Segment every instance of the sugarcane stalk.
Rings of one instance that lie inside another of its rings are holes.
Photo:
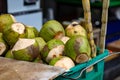
[[[103,7],[102,12],[102,16],[101,23],[102,21],[101,31],[100,42],[101,40],[100,45],[100,53],[103,53],[105,48],[105,44],[106,34],[107,27],[108,15],[109,1],[110,0],[103,0]]]
[[[91,49],[91,57],[96,57],[96,47],[93,37],[93,31],[92,27],[91,18],[90,5],[90,0],[82,0],[82,3],[84,12],[85,26],[86,30],[88,35],[87,35]]]

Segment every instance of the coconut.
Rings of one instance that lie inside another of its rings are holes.
[[[70,58],[66,56],[61,56],[59,57],[54,58],[50,61],[49,65],[60,67],[65,69],[68,70],[73,67],[75,66],[75,65],[71,58]]]
[[[3,32],[4,28],[8,26],[9,25],[10,25],[15,22],[16,22],[16,21],[13,15],[9,14],[3,14],[1,15],[0,16],[0,32]]]
[[[85,29],[77,22],[73,22],[67,26],[65,30],[67,36],[72,37],[77,35],[81,35],[82,36],[87,37],[87,33]]]
[[[88,61],[91,53],[91,51],[89,43],[86,37],[82,36],[73,36],[75,37],[71,37],[67,42],[65,46],[65,55],[70,57],[72,59],[77,63],[82,63]]]
[[[22,38],[26,36],[25,31],[25,26],[21,23],[18,22],[14,23],[10,25],[9,26],[8,28],[7,26],[3,33],[4,36],[3,36],[6,41],[8,44],[8,45],[13,46],[16,42],[18,39],[18,38]]]
[[[19,38],[19,39],[13,47],[12,49],[12,53],[15,59],[20,60],[29,61],[33,61],[36,57],[37,59],[37,57],[39,54],[39,48],[38,44],[35,39],[27,39]]]
[[[41,52],[44,47],[46,44],[46,43],[42,37],[38,37],[34,38],[38,44],[39,46],[39,52]]]
[[[3,55],[6,51],[8,47],[4,40],[3,39],[3,35],[4,34],[0,33],[0,55]]]
[[[48,41],[52,39],[57,35],[55,34],[62,33],[64,36],[65,34],[65,32],[63,27],[58,21],[54,20],[49,20],[51,21],[48,21],[44,24],[39,33],[39,37],[40,36],[46,41]]]
[[[48,63],[52,58],[61,56],[63,54],[64,48],[64,44],[61,40],[57,39],[53,39],[49,41],[48,40],[47,44],[46,44],[41,52],[41,55],[44,61],[46,61]]]

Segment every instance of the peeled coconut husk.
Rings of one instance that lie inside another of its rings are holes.
[[[61,33],[64,35],[65,35],[65,32],[63,27],[58,21],[54,20],[49,20],[51,21],[48,21],[44,24],[39,33],[40,38],[41,37],[46,41],[48,41],[54,38],[56,34]]]
[[[39,48],[38,43],[34,40],[36,39],[24,39],[20,38],[16,43],[13,48],[12,51],[12,53],[15,59],[20,60],[29,61],[33,61],[36,57],[37,59],[37,57],[39,54]]]
[[[59,57],[54,58],[50,61],[49,65],[60,67],[65,69],[68,70],[73,67],[75,66],[75,65],[71,58],[70,58],[66,56],[61,56]]]
[[[77,22],[73,22],[67,26],[65,30],[66,35],[69,37],[71,37],[79,35],[86,37],[87,37],[87,33],[85,29]]]
[[[46,44],[41,52],[41,55],[43,59],[44,60],[48,63],[52,58],[61,56],[63,54],[64,48],[64,44],[61,40],[57,39],[53,39],[49,41],[48,40],[47,44]]]
[[[8,26],[9,25],[10,25],[15,22],[16,22],[16,21],[13,15],[9,14],[3,14],[1,15],[0,16],[0,32],[3,32],[4,28]]]
[[[16,42],[18,39],[18,38],[22,38],[26,36],[25,31],[25,26],[21,23],[17,22],[15,23],[14,23],[10,25],[9,26],[8,28],[4,30],[3,35],[5,36],[3,36],[5,40],[8,44],[8,45],[13,46]]]
[[[3,39],[3,35],[4,34],[0,33],[0,55],[3,55],[6,51],[8,47],[7,46],[7,45]]]
[[[89,44],[87,38],[86,38],[82,36],[77,36],[70,38],[67,42],[65,46],[65,55],[69,57],[75,61],[77,63],[82,63],[88,61],[91,53],[90,45]]]

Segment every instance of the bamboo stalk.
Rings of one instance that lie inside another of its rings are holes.
[[[89,42],[91,49],[91,57],[96,57],[96,46],[94,42],[93,35],[93,31],[92,27],[91,18],[90,5],[90,0],[82,0],[83,8],[84,12],[85,26],[85,27],[87,31],[88,36],[87,34]]]
[[[101,31],[100,42],[101,40],[100,45],[100,53],[103,53],[105,48],[105,44],[106,34],[107,27],[108,15],[109,1],[110,0],[103,0],[103,5],[102,12],[102,16],[101,23],[102,21]]]

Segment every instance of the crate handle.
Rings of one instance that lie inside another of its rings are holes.
[[[85,70],[94,65],[108,57],[113,55],[116,54],[120,54],[120,52],[111,52],[113,53],[108,53],[110,54],[96,61],[92,64],[88,66],[81,70],[80,74],[76,77],[75,78],[71,78],[65,75],[69,72],[67,72],[63,73],[62,77],[72,80],[76,80],[81,77],[81,76]],[[70,72],[71,72],[71,71],[70,70]]]

